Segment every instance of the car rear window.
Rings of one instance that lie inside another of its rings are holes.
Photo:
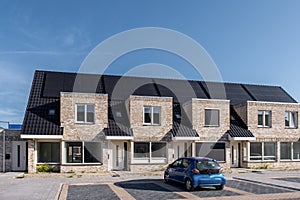
[[[198,160],[196,166],[199,171],[201,171],[209,169],[220,169],[220,166],[216,161],[212,160]]]

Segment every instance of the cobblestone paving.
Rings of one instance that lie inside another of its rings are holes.
[[[282,193],[291,192],[290,190],[282,189],[269,186],[260,185],[248,182],[233,180],[227,180],[227,182],[226,186],[229,187],[238,189],[244,191],[249,192],[255,194],[265,194]]]
[[[214,197],[231,196],[236,196],[241,195],[241,194],[226,190],[221,190],[223,191],[218,190],[205,188],[200,188],[202,189],[198,189],[192,192],[192,194],[202,198],[209,197]]]
[[[173,193],[173,191],[168,190],[154,183],[149,183],[145,182],[141,183],[137,182],[136,183],[130,182],[125,182],[121,183],[117,183],[116,185],[123,188],[131,195],[136,199],[138,200],[149,199],[175,199],[183,199],[184,197],[175,193]]]

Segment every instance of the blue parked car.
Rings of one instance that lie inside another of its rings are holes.
[[[185,184],[186,190],[191,191],[198,187],[214,187],[218,190],[222,190],[226,183],[226,179],[222,172],[222,168],[216,160],[210,158],[200,157],[188,157],[184,158],[180,158],[176,160],[166,168],[164,175],[165,182],[174,181]]]

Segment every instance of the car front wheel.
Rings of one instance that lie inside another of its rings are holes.
[[[167,184],[170,180],[169,179],[169,175],[170,174],[166,173],[164,175],[164,180]]]
[[[187,191],[193,191],[194,189],[192,182],[189,178],[187,179],[186,179],[185,183],[185,187]]]
[[[214,187],[218,190],[223,190],[224,186],[225,185],[222,185]]]

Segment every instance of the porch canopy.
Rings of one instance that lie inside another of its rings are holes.
[[[248,130],[237,125],[231,124],[230,126],[230,130],[227,131],[228,136],[228,140],[233,141],[242,141],[255,140],[255,136],[253,135],[251,131]]]

